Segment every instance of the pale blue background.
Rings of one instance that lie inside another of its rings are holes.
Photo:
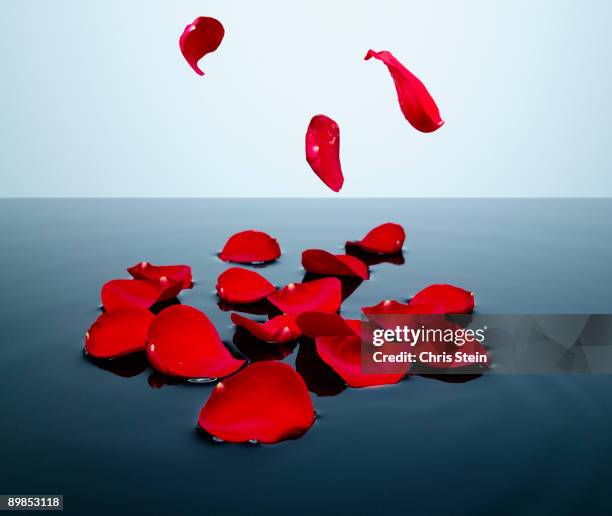
[[[0,87],[0,196],[333,196],[309,170],[304,158],[304,132],[311,115],[322,112],[336,119],[341,127],[341,155],[347,183],[340,196],[612,196],[610,137],[612,35],[612,1],[509,0],[433,1],[268,1],[4,0],[0,17],[1,82]],[[361,60],[368,48],[390,50],[428,84],[447,123],[438,133],[426,135],[415,132],[401,116],[389,73],[380,62]],[[216,16],[226,25],[226,37],[218,51],[201,61],[206,77],[196,77],[180,55],[177,41],[185,25],[199,15]]]

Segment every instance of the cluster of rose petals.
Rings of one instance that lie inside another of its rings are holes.
[[[368,267],[360,260],[352,256],[339,254],[335,255],[323,250],[315,249],[309,249],[302,252],[302,264],[305,270],[312,273],[324,275],[341,276],[354,276],[365,280],[369,278]]]
[[[204,73],[198,66],[198,61],[207,54],[216,50],[222,42],[224,35],[224,27],[219,21],[211,17],[198,17],[190,24],[186,26],[179,40],[179,45],[182,53],[187,62],[198,75],[204,75]]]
[[[254,230],[247,230],[232,235],[227,241],[219,255],[220,259],[226,262],[247,263],[259,263],[272,261],[278,259],[281,255],[281,250],[277,240],[273,238],[265,232]]]
[[[237,374],[217,384],[200,413],[198,420],[198,426],[211,435],[224,441],[239,443],[253,441],[264,443],[271,443],[299,437],[311,427],[315,419],[313,404],[303,379],[289,365],[277,362],[259,362],[251,365]]]

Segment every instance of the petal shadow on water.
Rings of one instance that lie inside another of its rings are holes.
[[[116,375],[125,378],[131,378],[137,376],[145,371],[149,366],[145,352],[143,351],[113,359],[98,359],[85,355],[86,359],[97,367]]]
[[[185,382],[184,380],[177,378],[165,375],[154,370],[149,376],[147,380],[149,386],[154,389],[159,389],[167,385],[178,385]]]
[[[346,384],[342,378],[328,365],[319,357],[314,343],[311,339],[301,338],[295,365],[297,371],[303,378],[307,386],[309,391],[319,396],[335,396],[339,394],[347,388]]]
[[[297,344],[296,341],[290,342],[283,344],[274,344],[263,341],[256,338],[243,328],[236,328],[233,338],[233,344],[237,350],[252,362],[271,360],[283,360],[287,357],[292,354]]]
[[[220,310],[225,312],[229,312],[233,311],[255,315],[266,315],[270,318],[283,313],[266,299],[260,301],[255,303],[241,304],[230,303],[219,299],[217,304]]]
[[[362,279],[357,277],[343,276],[338,276],[337,278],[341,283],[341,293],[342,301],[344,301],[360,286],[363,281]],[[301,283],[305,283],[330,277],[337,277],[335,276],[331,276],[315,274],[306,271]]]
[[[356,257],[369,266],[373,266],[384,263],[387,263],[395,265],[403,265],[405,262],[404,255],[402,251],[392,254],[379,254],[367,252],[355,245],[348,242],[345,247],[346,254]]]
[[[164,301],[159,302],[153,305],[149,310],[156,315],[164,309],[171,306],[176,305],[180,305],[181,301],[177,298],[175,296],[175,298]]]

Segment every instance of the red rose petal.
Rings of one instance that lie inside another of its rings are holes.
[[[401,110],[408,122],[416,129],[425,133],[430,133],[440,128],[444,123],[440,116],[437,105],[422,82],[406,68],[388,51],[376,52],[370,49],[365,56],[365,61],[373,57],[380,60],[386,65],[394,81]]]
[[[461,314],[472,313],[474,308],[474,297],[473,293],[458,287],[446,284],[435,284],[427,287],[419,292],[410,300],[410,304],[421,305],[438,305],[438,313],[453,314]]]
[[[369,275],[367,266],[360,259],[347,255],[334,255],[324,250],[312,249],[307,249],[302,254],[302,265],[306,271],[317,274],[344,276],[355,276],[364,279],[368,279]]]
[[[224,377],[235,372],[243,365],[245,361],[234,358],[224,346],[214,326],[204,313],[192,307],[183,305],[175,305],[163,310],[156,318],[149,329],[146,349],[148,358],[154,369],[164,374],[184,378],[215,378]]]
[[[258,441],[264,443],[273,443],[288,439],[294,439],[304,434],[314,423],[314,409],[304,381],[289,365],[277,362],[259,362],[249,366],[239,373],[219,383],[214,389],[199,415],[198,425],[211,435],[225,441],[236,442]]]
[[[247,263],[259,263],[272,261],[278,259],[281,255],[281,250],[277,240],[264,232],[253,230],[248,230],[234,234],[228,239],[219,256],[221,260],[226,262]]]
[[[221,274],[218,278],[216,287],[219,297],[225,301],[232,303],[253,303],[261,300],[276,290],[274,286],[269,281],[259,274],[250,270],[238,267],[232,267]]]
[[[344,180],[339,157],[339,149],[340,141],[339,128],[336,122],[330,118],[324,115],[316,115],[311,120],[308,127],[306,135],[306,159],[312,169],[323,182],[331,189],[336,192],[340,191],[343,185]]]
[[[406,304],[393,300],[384,300],[376,305],[368,307],[362,307],[362,311],[371,322],[383,328],[392,329],[399,325],[400,327],[411,323],[415,326],[428,323],[433,318],[423,317],[423,315],[444,314],[441,305],[410,303]],[[414,318],[409,316],[414,314]]]
[[[401,225],[393,223],[385,223],[370,230],[362,240],[356,241],[348,241],[347,245],[352,246],[356,246],[369,252],[381,254],[392,254],[399,253],[402,249],[405,239],[405,231]]]
[[[86,333],[85,348],[88,354],[95,358],[114,358],[136,352],[145,350],[146,339],[148,330],[155,317],[150,311],[140,308],[119,308],[112,311],[103,313],[93,324]]]
[[[400,367],[405,370],[401,372],[368,374],[362,373],[361,340],[360,330],[361,322],[357,320],[346,320],[347,324],[354,329],[354,333],[350,335],[322,336],[315,339],[317,351],[322,360],[328,364],[349,386],[355,388],[398,383],[405,376],[410,364],[399,365],[394,363],[389,367],[396,370]]]
[[[231,313],[231,321],[237,326],[244,328],[257,338],[265,342],[281,344],[297,339],[301,336],[301,332],[293,317],[289,315],[279,315],[263,323],[259,323],[251,319],[242,316],[236,313]]]
[[[190,289],[192,286],[192,274],[191,267],[187,265],[164,265],[160,266],[154,265],[145,261],[137,264],[127,269],[128,273],[135,279],[156,282],[169,280],[171,282],[180,283],[183,289]]]
[[[323,336],[343,336],[360,334],[359,320],[355,326],[355,321],[346,320],[336,313],[316,312],[307,312],[297,315],[296,322],[303,334],[312,338]]]
[[[139,280],[117,279],[108,282],[104,284],[101,290],[101,301],[103,306],[106,311],[110,311],[119,308],[123,308],[130,307],[148,309],[156,303],[160,301],[174,298],[180,292],[182,285],[177,283],[161,282],[158,284],[148,281]]]
[[[273,293],[268,296],[268,300],[280,310],[286,314],[297,316],[301,313],[310,311],[331,312],[336,312],[340,307],[342,299],[341,294],[341,282],[336,278],[324,278],[322,279],[313,281],[306,283],[292,283]]]
[[[197,17],[191,24],[187,25],[179,41],[181,52],[188,63],[198,75],[204,75],[204,73],[198,66],[198,61],[207,54],[216,50],[221,43],[224,36],[224,28],[222,24],[214,18],[208,17]]]

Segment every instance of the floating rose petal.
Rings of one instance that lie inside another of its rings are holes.
[[[388,263],[394,265],[403,265],[405,262],[404,256],[402,251],[391,254],[379,254],[366,251],[348,242],[346,243],[345,248],[346,253],[359,259],[365,264],[370,267],[384,263]]]
[[[388,51],[376,52],[370,49],[365,56],[365,61],[373,57],[383,62],[387,67],[394,81],[401,110],[408,122],[416,129],[425,133],[430,133],[440,128],[444,123],[440,116],[437,105],[422,82],[406,68]]]
[[[305,339],[300,344],[295,363],[296,370],[301,375],[305,382],[309,391],[319,396],[336,396],[346,389],[346,383],[333,369],[322,360],[318,354],[314,343]]]
[[[108,282],[104,284],[101,290],[101,301],[103,306],[106,311],[110,311],[119,308],[124,308],[131,307],[148,309],[156,303],[160,301],[174,298],[180,292],[182,285],[177,283],[166,282],[154,283],[149,281],[139,280],[117,279]]]
[[[381,254],[394,254],[400,252],[405,240],[405,232],[401,225],[393,223],[385,223],[374,228],[361,240],[347,242],[347,246],[355,246],[369,252]]]
[[[410,304],[421,305],[433,305],[438,307],[438,313],[455,314],[459,314],[472,313],[474,308],[474,297],[473,293],[458,287],[446,284],[435,284],[427,287],[419,292],[410,300]]]
[[[336,313],[318,312],[306,312],[297,316],[296,321],[301,331],[307,336],[313,338],[323,336],[344,336],[358,334],[360,333],[359,321],[354,321],[346,320]]]
[[[256,441],[263,443],[273,443],[288,439],[294,439],[304,434],[314,424],[314,409],[304,381],[289,365],[277,362],[261,362],[251,365],[239,373],[219,383],[213,390],[208,400],[201,410],[198,421],[199,427],[211,435],[225,441],[238,442]]]
[[[93,324],[86,333],[85,342],[85,349],[89,355],[95,358],[114,358],[140,351],[144,351],[148,329],[155,317],[151,312],[142,308],[119,308],[112,311],[103,313]]]
[[[405,376],[410,364],[393,364],[388,367],[380,365],[380,373],[372,374],[362,373],[361,321],[355,320],[346,320],[347,324],[355,331],[352,335],[329,336],[317,337],[315,341],[318,354],[332,369],[342,377],[349,386],[355,388],[398,383]],[[395,371],[385,373],[385,368]],[[399,368],[403,372],[397,372]]]
[[[149,329],[146,349],[149,360],[154,369],[164,374],[184,378],[215,378],[224,377],[235,372],[244,364],[244,360],[239,360],[233,357],[222,343],[214,326],[204,313],[192,307],[183,305],[176,305],[165,309],[157,316]]]
[[[238,327],[235,332],[232,341],[235,348],[243,355],[248,358],[251,363],[255,362],[275,360],[282,360],[291,355],[296,346],[296,340],[281,344],[265,342],[255,337],[244,328]]]
[[[352,276],[340,276],[338,278],[341,283],[341,296],[343,301],[350,297],[353,293],[364,281],[360,278]],[[307,283],[326,278],[327,276],[320,275],[306,272],[302,280],[302,283]]]
[[[383,328],[392,329],[398,326],[408,326],[412,325],[416,327],[422,324],[426,324],[431,320],[439,319],[439,317],[425,317],[429,314],[440,314],[444,313],[441,309],[441,305],[425,304],[401,303],[394,300],[385,300],[376,305],[368,307],[362,307],[362,311],[371,322]]]
[[[135,279],[156,282],[167,282],[180,283],[183,289],[190,289],[192,286],[192,274],[191,267],[187,265],[165,265],[159,266],[146,262],[141,262],[127,269],[128,273]]]
[[[311,120],[308,127],[306,135],[306,159],[312,169],[323,182],[331,189],[336,192],[340,191],[343,185],[344,180],[339,157],[339,149],[340,141],[339,128],[336,122],[330,118],[324,115],[316,115]]]
[[[221,260],[226,262],[249,263],[259,263],[272,261],[278,259],[281,255],[281,250],[279,246],[278,241],[266,233],[260,231],[250,230],[246,230],[235,234],[230,237],[224,246],[219,256]]]
[[[342,299],[341,296],[341,282],[336,278],[325,278],[306,283],[292,283],[273,293],[268,296],[268,300],[283,312],[283,313],[296,316],[304,312],[314,311],[327,312],[336,312],[340,307]]]
[[[179,41],[181,52],[188,63],[198,75],[204,75],[204,73],[198,66],[198,61],[207,54],[216,50],[221,43],[224,36],[224,28],[222,24],[214,18],[208,17],[197,17],[191,24],[187,25]]]
[[[216,287],[219,297],[225,301],[232,303],[255,303],[265,298],[276,290],[274,286],[269,281],[259,274],[250,270],[238,267],[232,267],[221,274],[218,278]]]
[[[297,339],[301,336],[301,332],[293,316],[287,315],[280,315],[262,323],[253,320],[242,316],[236,313],[231,313],[231,321],[237,326],[244,328],[257,338],[265,342],[281,344]]]
[[[334,255],[324,250],[312,249],[307,249],[302,254],[302,264],[305,270],[312,273],[325,275],[348,276],[354,276],[363,279],[368,279],[369,275],[367,266],[360,259],[347,255]]]

